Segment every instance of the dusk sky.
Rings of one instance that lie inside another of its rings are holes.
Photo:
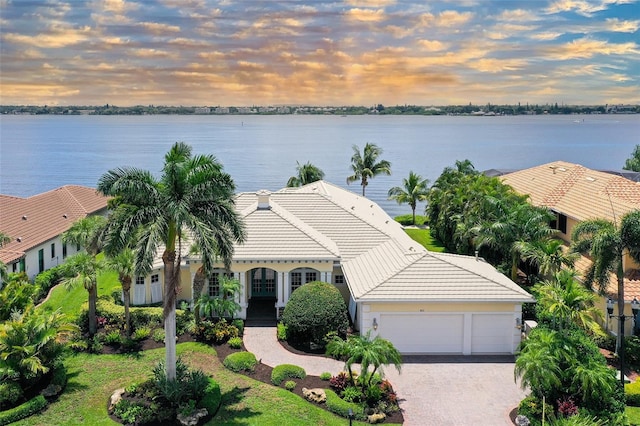
[[[0,103],[4,105],[187,105],[191,106],[312,105],[418,105],[530,103],[587,104],[640,103],[640,3],[635,0],[551,0],[547,1],[485,0],[419,1],[389,0],[301,1],[163,0],[146,1],[104,0],[0,0]]]

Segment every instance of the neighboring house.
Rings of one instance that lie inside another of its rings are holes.
[[[242,309],[238,316],[244,319],[251,315],[251,304],[264,299],[273,306],[273,318],[283,309],[292,292],[306,283],[318,280],[334,284],[344,296],[353,323],[362,333],[371,330],[389,340],[403,353],[492,354],[513,354],[520,343],[521,305],[533,301],[531,296],[481,258],[429,252],[407,235],[399,224],[392,219],[375,203],[356,194],[323,181],[319,181],[299,188],[286,188],[276,192],[263,191],[237,194],[236,207],[246,223],[247,238],[243,245],[236,245],[231,271],[242,285],[238,301]],[[133,294],[133,303],[148,303],[162,298],[162,263],[158,257],[150,277],[137,279]],[[201,264],[197,256],[187,255],[189,247],[183,247],[182,285],[178,299],[192,300],[192,280]],[[218,279],[225,272],[220,265],[209,278],[205,291],[212,296],[219,294]]]
[[[61,234],[65,231],[77,220],[93,214],[107,214],[107,198],[97,193],[95,189],[83,186],[67,185],[53,190],[26,198],[4,195],[0,195],[0,231],[9,236],[12,240],[0,249],[0,260],[6,264],[8,273],[25,272],[31,280],[39,273],[64,262],[66,258],[80,251],[81,247],[62,243]]]
[[[601,218],[618,223],[623,215],[640,207],[640,183],[626,178],[619,173],[597,171],[589,169],[580,165],[561,161],[558,161],[502,175],[501,179],[520,193],[529,195],[532,205],[547,207],[556,214],[556,220],[552,225],[559,232],[558,236],[570,245],[572,230],[577,223],[590,219]],[[625,282],[625,316],[632,317],[630,302],[636,297],[640,300],[640,266],[633,262],[628,255],[624,258]],[[606,295],[617,299],[617,278],[612,274]],[[584,256],[576,264],[576,270],[584,273],[592,261]],[[607,321],[608,327],[614,333],[617,328],[616,321]],[[631,333],[633,321],[626,321],[625,334]],[[603,297],[599,303],[606,317],[606,301]]]

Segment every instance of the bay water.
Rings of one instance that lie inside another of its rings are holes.
[[[558,160],[581,164],[592,169],[620,170],[640,139],[640,115],[566,115],[474,117],[466,116],[356,116],[310,115],[142,116],[43,116],[2,115],[0,119],[0,194],[26,197],[67,184],[76,184],[94,187],[102,174],[112,168],[130,166],[149,170],[158,176],[163,163],[163,156],[175,141],[184,141],[192,146],[195,154],[212,154],[223,163],[225,171],[231,174],[239,191],[278,190],[296,173],[296,162],[303,164],[308,161],[324,170],[326,180],[357,193],[361,193],[359,182],[346,185],[346,177],[351,174],[350,163],[354,144],[361,149],[368,141],[383,148],[382,158],[392,162],[392,175],[374,177],[366,190],[367,197],[378,203],[392,216],[410,213],[410,207],[386,199],[389,188],[400,185],[412,170],[433,182],[446,166],[452,166],[456,160],[470,159],[477,169],[520,169]]]

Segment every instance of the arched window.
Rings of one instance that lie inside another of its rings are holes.
[[[319,276],[319,272],[317,270],[309,268],[298,268],[290,272],[291,293],[296,290],[296,289],[305,284],[310,282],[317,281]]]

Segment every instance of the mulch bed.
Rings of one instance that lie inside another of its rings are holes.
[[[303,388],[311,389],[316,388],[329,389],[329,381],[322,380],[317,376],[308,375],[303,379],[290,379],[296,381],[296,386],[292,392],[303,398],[302,391]],[[273,368],[260,362],[256,367],[254,373],[242,373],[258,381],[274,386],[271,382],[271,376]],[[245,350],[244,346],[240,349],[232,349],[228,344],[213,346],[217,353],[218,359],[222,363],[227,356],[232,353]],[[164,342],[155,342],[153,339],[149,338],[140,342],[136,350],[147,350],[160,348],[164,348]],[[326,357],[323,352],[306,352],[300,348],[296,348],[291,346],[285,342],[280,342],[284,348],[294,353],[304,355]],[[402,413],[400,411],[387,416],[385,423],[390,423],[403,424],[404,420]],[[102,349],[101,353],[106,354],[110,354],[123,353],[119,346],[110,346],[105,344]],[[196,341],[190,334],[186,333],[177,338],[179,343]],[[309,402],[320,408],[327,410],[326,405]],[[120,421],[114,415],[109,416],[116,421]],[[283,390],[287,379],[280,386]],[[336,375],[339,372],[329,372]]]

